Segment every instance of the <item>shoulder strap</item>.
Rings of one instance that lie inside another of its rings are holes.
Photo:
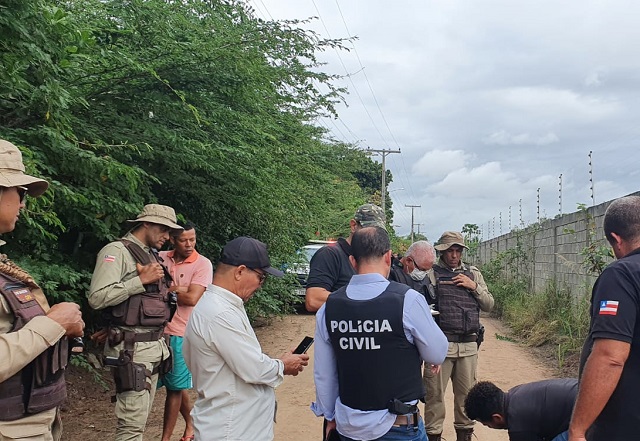
[[[142,265],[146,265],[152,262],[151,259],[151,255],[145,251],[142,247],[135,243],[126,239],[119,239],[127,249],[138,263]]]
[[[15,318],[12,331],[17,331],[26,325],[26,323],[34,317],[46,314],[29,287],[23,283],[15,280],[5,275],[0,273],[0,292],[4,297],[12,311]]]

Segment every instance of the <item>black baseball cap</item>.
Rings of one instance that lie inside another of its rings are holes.
[[[237,266],[244,265],[249,268],[256,269],[260,269],[271,275],[281,277],[285,274],[281,271],[271,267],[266,245],[262,242],[250,237],[242,236],[234,239],[227,243],[223,249],[220,262],[226,264],[233,266]]]

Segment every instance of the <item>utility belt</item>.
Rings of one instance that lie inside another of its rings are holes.
[[[157,329],[153,331],[141,333],[126,330],[116,327],[108,327],[108,343],[112,347],[124,342],[124,349],[121,350],[118,357],[103,357],[104,366],[113,367],[113,372],[116,389],[116,394],[129,391],[134,391],[139,392],[144,390],[151,391],[151,387],[156,387],[149,381],[153,375],[158,374],[162,377],[173,369],[173,359],[170,346],[167,344],[170,353],[169,357],[160,361],[160,363],[151,370],[147,369],[144,363],[137,363],[133,361],[135,343],[157,341],[164,337],[163,328]],[[116,396],[112,396],[112,402],[116,402]]]
[[[479,336],[475,333],[469,334],[452,334],[444,332],[444,333],[447,338],[448,342],[459,343],[464,343],[477,342]]]

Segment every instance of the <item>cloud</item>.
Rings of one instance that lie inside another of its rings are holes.
[[[464,167],[468,160],[474,157],[462,150],[432,150],[424,154],[412,167],[412,171],[415,175],[428,177],[431,180],[441,179],[460,167]]]
[[[500,130],[489,135],[482,140],[483,144],[490,145],[494,144],[501,145],[535,145],[542,146],[558,142],[559,138],[555,133],[551,132],[544,135],[535,137],[527,133],[523,133],[516,135],[514,135],[504,130]]]
[[[513,88],[501,89],[490,92],[491,98],[497,101],[496,105],[510,108],[514,111],[521,112],[523,118],[537,118],[541,120],[556,121],[574,121],[583,123],[596,121],[615,116],[621,109],[621,105],[614,99],[593,95],[585,95],[577,93],[572,90],[547,87],[515,87]]]
[[[449,173],[441,181],[431,185],[427,189],[428,192],[440,196],[450,196],[459,198],[463,195],[467,198],[492,199],[498,198],[503,199],[508,199],[508,195],[513,192],[513,188],[516,188],[521,185],[514,173],[502,170],[500,162],[494,161],[486,163],[474,168],[458,167]]]
[[[588,74],[584,80],[583,84],[588,87],[596,87],[602,85],[603,81],[603,77],[606,72],[604,68],[598,68]]]

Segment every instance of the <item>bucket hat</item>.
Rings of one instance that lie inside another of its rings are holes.
[[[0,140],[0,186],[8,188],[13,187],[22,186],[27,188],[27,194],[33,197],[37,197],[43,194],[48,188],[48,181],[25,174],[25,168],[22,159],[22,153],[15,145],[8,141],[4,140]]]
[[[438,241],[438,244],[434,248],[439,251],[443,251],[449,248],[454,245],[458,245],[468,249],[468,248],[464,243],[464,238],[461,233],[457,232],[449,231],[445,231],[442,235]]]
[[[143,209],[136,219],[127,220],[127,222],[133,223],[146,222],[158,224],[166,226],[174,230],[183,230],[183,227],[177,224],[177,218],[174,209],[168,206],[156,204],[147,204]]]

